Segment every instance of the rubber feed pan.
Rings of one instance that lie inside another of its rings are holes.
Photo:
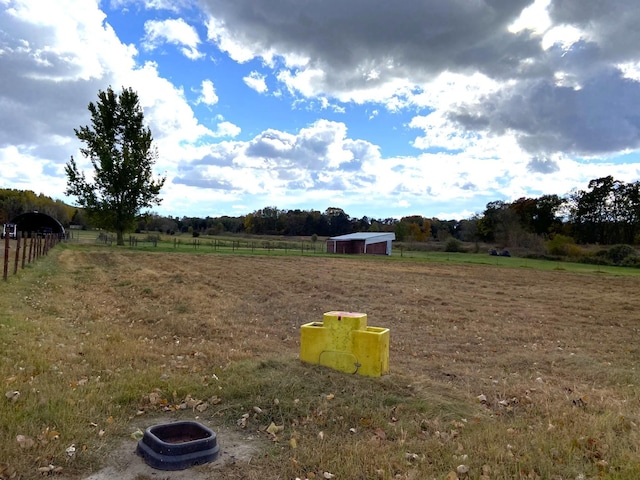
[[[150,467],[161,470],[182,470],[197,465],[208,463],[218,459],[219,449],[215,432],[200,423],[189,421],[177,422],[157,425],[147,428],[142,438],[138,443],[136,453],[141,456]]]

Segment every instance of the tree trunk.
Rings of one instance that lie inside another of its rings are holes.
[[[122,230],[118,230],[117,233],[117,245],[120,246],[124,246],[124,233]]]

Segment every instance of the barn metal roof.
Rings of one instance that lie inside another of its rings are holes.
[[[369,243],[373,240],[381,242],[384,241],[395,240],[395,233],[391,232],[361,232],[359,233],[354,233],[331,237],[327,240],[345,241],[360,240],[365,240],[365,242]]]

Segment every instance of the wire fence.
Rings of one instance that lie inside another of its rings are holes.
[[[7,281],[10,273],[17,274],[19,269],[24,269],[29,264],[41,257],[48,254],[49,250],[59,243],[61,236],[50,233],[44,234],[33,232],[17,232],[14,239],[9,235],[5,235],[3,240],[4,244],[3,267],[3,280]]]
[[[320,254],[327,253],[325,242],[311,239],[277,239],[231,238],[191,237],[184,236],[178,237],[170,237],[153,234],[132,234],[124,236],[124,245],[131,248],[147,249],[152,248],[164,251],[193,251],[225,253],[263,253],[295,255]],[[66,242],[76,244],[93,244],[111,246],[116,245],[116,235],[110,232],[84,233],[70,231],[67,236]]]

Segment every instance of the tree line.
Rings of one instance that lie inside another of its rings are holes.
[[[77,209],[64,203],[62,200],[54,200],[49,197],[42,194],[37,194],[30,190],[6,189],[0,187],[0,224],[8,223],[17,216],[24,213],[37,211],[48,215],[57,219],[62,224],[68,226]]]
[[[528,247],[533,242],[560,234],[572,238],[578,243],[621,244],[640,244],[640,181],[626,183],[608,176],[590,181],[586,190],[576,190],[565,196],[547,195],[532,198],[524,197],[511,202],[499,201],[488,202],[483,212],[463,220],[445,220],[416,215],[399,218],[351,217],[340,207],[331,207],[324,210],[280,209],[274,206],[266,207],[242,216],[198,217],[173,217],[150,213],[138,217],[135,224],[136,231],[161,232],[166,234],[187,233],[198,235],[244,234],[294,236],[333,236],[357,232],[394,232],[398,241],[412,242],[441,241],[451,237],[462,241],[495,243],[505,247]],[[36,210],[51,215],[67,227],[71,225],[82,228],[92,228],[91,220],[82,209],[34,192],[10,189],[0,189],[0,222],[5,223],[22,213]]]
[[[399,218],[352,217],[340,207],[331,207],[324,210],[280,209],[274,206],[266,207],[242,216],[198,217],[174,217],[148,213],[138,217],[134,228],[141,232],[159,232],[167,234],[186,233],[197,235],[245,234],[293,236],[333,236],[357,232],[395,232],[397,241],[414,242],[440,241],[452,238],[467,242],[495,243],[505,247],[527,247],[541,239],[547,239],[559,234],[572,238],[579,244],[640,244],[640,181],[626,183],[608,176],[589,181],[587,189],[574,191],[565,196],[551,195],[520,198],[512,202],[498,201],[489,202],[483,212],[463,220],[445,220],[416,215]],[[6,223],[19,214],[35,210],[52,216],[65,226],[74,225],[81,228],[92,228],[91,220],[82,209],[31,191],[0,189],[0,223]]]

